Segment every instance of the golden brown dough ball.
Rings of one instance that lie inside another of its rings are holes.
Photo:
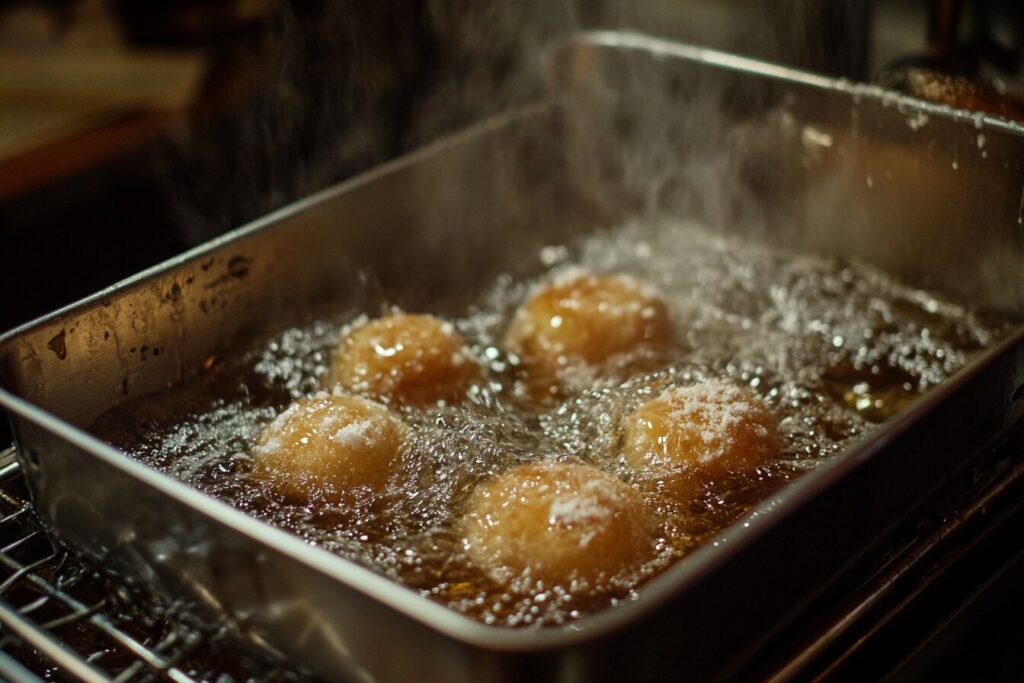
[[[270,480],[274,488],[293,501],[306,502],[317,499],[333,502],[348,502],[358,497],[382,491],[399,464],[399,453],[407,434],[407,426],[382,406],[358,396],[322,393],[295,402],[264,429],[253,452],[257,472]]]
[[[440,401],[456,402],[463,398],[469,385],[480,376],[480,369],[468,354],[464,340],[449,323],[431,316],[398,313],[374,320],[350,330],[341,341],[334,356],[332,367],[333,379],[347,390],[387,402],[420,406],[430,405]]]
[[[702,484],[732,472],[750,471],[764,464],[779,452],[778,422],[753,392],[727,382],[716,380],[670,390],[643,405],[625,420],[623,454],[626,461],[645,481],[662,481],[665,491],[682,499],[692,498],[698,493]]]
[[[621,481],[591,466],[576,464],[534,463],[520,466],[484,482],[473,491],[459,526],[470,559],[496,581],[504,582],[518,576],[527,576],[531,582],[541,580],[546,586],[569,585],[574,579],[593,587],[627,576],[652,557],[656,527],[637,492]]]
[[[506,336],[506,347],[518,356],[532,394],[558,396],[563,389],[565,373],[578,368],[598,369],[616,356],[644,346],[655,346],[668,342],[672,336],[672,326],[665,303],[655,291],[631,278],[621,276],[572,275],[544,288],[525,302],[515,314]]]

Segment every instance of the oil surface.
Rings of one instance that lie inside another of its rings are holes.
[[[261,430],[295,399],[328,388],[327,372],[342,326],[363,313],[354,310],[287,330],[226,358],[210,358],[202,375],[186,386],[120,406],[101,418],[92,431],[142,461],[259,518],[297,534],[307,542],[356,561],[458,611],[488,623],[513,627],[564,624],[633,596],[646,580],[705,542],[796,476],[822,463],[965,365],[974,356],[1013,328],[923,290],[910,288],[863,264],[784,251],[726,238],[689,223],[647,220],[628,223],[575,244],[548,246],[537,255],[544,273],[528,280],[504,275],[481,292],[476,304],[452,324],[465,336],[477,361],[488,369],[488,381],[471,389],[463,405],[401,410],[413,433],[402,454],[401,471],[376,505],[354,508],[289,504],[252,473],[251,449]],[[467,560],[452,524],[476,483],[520,463],[541,459],[587,462],[630,482],[630,474],[618,455],[622,419],[641,404],[671,386],[722,377],[750,387],[779,418],[783,447],[779,458],[752,474],[711,482],[695,502],[684,505],[645,489],[645,503],[660,524],[657,558],[643,567],[628,586],[585,592],[561,585],[538,592],[493,582]],[[570,397],[553,406],[529,403],[516,383],[515,360],[502,349],[501,340],[513,311],[532,290],[577,267],[590,272],[629,274],[659,289],[670,309],[677,339],[667,352],[635,354],[602,378],[581,373],[568,378]]]

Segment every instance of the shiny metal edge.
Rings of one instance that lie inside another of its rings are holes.
[[[741,72],[797,83],[819,89],[840,92],[850,95],[856,102],[862,99],[874,100],[884,106],[957,120],[979,127],[987,127],[1024,136],[1024,124],[991,115],[927,101],[875,85],[834,78],[717,50],[684,43],[675,42],[629,31],[596,30],[579,33],[553,48],[557,50],[571,46],[592,45],[621,50],[641,50],[655,56],[682,58]]]

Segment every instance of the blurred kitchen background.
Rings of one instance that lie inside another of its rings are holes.
[[[489,2],[470,0],[293,1],[279,0],[0,0],[0,331],[68,303],[282,205],[500,109],[537,96],[541,87],[538,65],[543,45],[561,33],[586,28],[625,28],[773,60],[832,75],[905,87],[907,67],[922,65],[982,83],[977,106],[1012,115],[1024,54],[1024,4],[1017,0],[863,0],[605,0]]]

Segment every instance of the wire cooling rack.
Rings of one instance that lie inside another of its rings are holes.
[[[68,681],[132,683],[158,681],[181,683],[253,681],[314,681],[264,653],[249,651],[232,638],[226,623],[214,623],[199,629],[139,605],[122,587],[47,535],[32,509],[13,448],[0,452],[0,679],[16,682]]]

